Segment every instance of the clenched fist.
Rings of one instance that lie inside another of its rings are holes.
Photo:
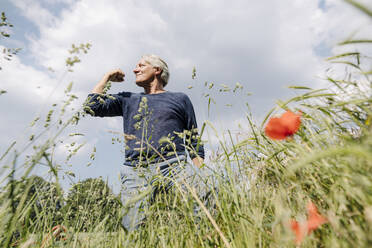
[[[94,88],[93,87],[92,93],[104,94],[104,89],[109,81],[116,82],[123,82],[124,80],[125,75],[123,71],[120,69],[116,69],[106,73],[104,76]]]
[[[114,70],[109,72],[105,74],[105,76],[107,79],[107,81],[117,82],[121,82],[124,81],[125,74],[124,73],[121,69],[116,69]]]

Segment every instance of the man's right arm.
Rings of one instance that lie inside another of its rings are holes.
[[[92,93],[101,94],[105,93],[104,92],[104,89],[109,81],[116,82],[120,82],[124,81],[124,77],[125,75],[123,71],[119,69],[116,69],[105,74],[102,79],[98,82],[94,88],[93,87]]]
[[[108,72],[105,74],[101,80],[97,83],[93,89],[91,94],[89,94],[85,106],[85,112],[92,115],[101,117],[108,116],[118,116],[122,115],[122,103],[121,99],[119,95],[104,95],[104,90],[106,86],[109,81],[116,82],[120,82],[124,81],[124,73],[119,69]]]

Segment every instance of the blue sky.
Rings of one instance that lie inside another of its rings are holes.
[[[244,138],[249,133],[246,118],[247,102],[258,124],[279,99],[285,99],[296,94],[285,87],[292,85],[306,85],[314,88],[325,87],[326,73],[336,73],[336,69],[326,70],[331,66],[323,60],[328,56],[342,52],[344,48],[334,45],[353,34],[364,38],[372,32],[367,18],[340,0],[271,0],[263,2],[240,0],[231,1],[223,0],[176,0],[143,1],[55,0],[2,0],[2,9],[14,26],[11,30],[11,39],[0,39],[0,46],[11,47],[21,47],[22,51],[11,62],[0,60],[3,69],[0,73],[1,81],[0,89],[8,92],[0,96],[0,105],[5,106],[0,110],[4,120],[0,125],[0,155],[13,140],[17,140],[20,149],[31,133],[39,133],[39,127],[29,128],[29,124],[37,115],[43,119],[54,102],[60,107],[64,97],[64,90],[70,82],[74,82],[73,93],[79,97],[73,106],[78,108],[92,88],[109,69],[120,68],[126,73],[126,83],[113,85],[111,92],[126,91],[142,91],[134,85],[133,69],[141,54],[156,53],[168,62],[171,75],[167,90],[187,92],[193,102],[199,125],[208,120],[217,128],[221,137],[229,130],[239,139]],[[68,130],[63,135],[70,137],[55,148],[55,163],[60,164],[65,171],[73,171],[77,176],[73,180],[102,176],[118,189],[118,174],[123,157],[121,144],[112,144],[113,132],[122,132],[121,118],[86,118],[81,120],[79,125]],[[65,61],[72,44],[88,43],[92,44],[90,51],[81,57],[82,62],[75,66],[73,73],[66,73]],[[79,154],[71,160],[71,168],[64,163],[68,144],[74,143],[86,143]],[[207,133],[204,138],[207,142],[208,155],[212,155],[217,143],[216,135]],[[238,81],[244,88],[235,93],[219,91],[226,85],[233,89]],[[88,168],[86,164],[90,162],[89,156],[96,146],[96,158]],[[208,98],[205,94],[210,94],[216,103],[211,105],[208,112]],[[73,132],[85,133],[85,136],[71,137],[67,135]],[[196,66],[197,76],[195,80],[191,80],[192,68]],[[211,89],[205,86],[205,82],[216,85]],[[37,169],[36,173],[45,174],[45,169]],[[64,187],[68,187],[68,180],[64,179]]]

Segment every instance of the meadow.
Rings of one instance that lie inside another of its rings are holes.
[[[146,211],[147,221],[132,233],[121,227],[120,221],[129,206],[121,204],[120,197],[114,194],[102,179],[89,179],[75,184],[69,192],[63,192],[59,182],[63,175],[53,158],[54,150],[62,134],[72,126],[77,126],[87,110],[85,106],[71,114],[66,114],[66,110],[76,98],[71,92],[71,85],[65,90],[66,100],[60,109],[52,108],[44,122],[38,119],[33,124],[42,126],[43,130],[39,134],[31,135],[23,150],[15,150],[14,142],[0,155],[2,188],[0,194],[0,247],[372,247],[372,102],[371,57],[349,48],[351,51],[328,58],[330,65],[343,65],[345,69],[342,74],[325,78],[329,86],[323,89],[314,89],[302,86],[291,86],[297,97],[280,101],[259,125],[250,114],[246,115],[249,131],[237,140],[233,135],[219,136],[212,123],[207,122],[202,126],[201,135],[204,143],[210,142],[202,134],[208,132],[218,138],[219,145],[208,163],[198,171],[202,184],[206,186],[201,193],[192,183],[176,184],[172,193],[160,194]],[[89,50],[89,44],[72,47],[72,56],[66,63],[70,70],[79,60],[78,55]],[[372,40],[348,40],[340,42],[339,46],[371,46]],[[49,180],[32,175],[32,170],[41,165],[49,169]],[[348,1],[364,15],[372,16],[371,10],[352,1]],[[66,161],[79,152],[79,145],[71,145],[70,153]],[[32,153],[24,154],[31,149]]]

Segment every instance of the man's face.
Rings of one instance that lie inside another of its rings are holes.
[[[159,70],[158,69],[154,67],[143,59],[141,59],[138,63],[133,71],[135,73],[136,77],[136,83],[137,85],[142,87],[153,81]]]

